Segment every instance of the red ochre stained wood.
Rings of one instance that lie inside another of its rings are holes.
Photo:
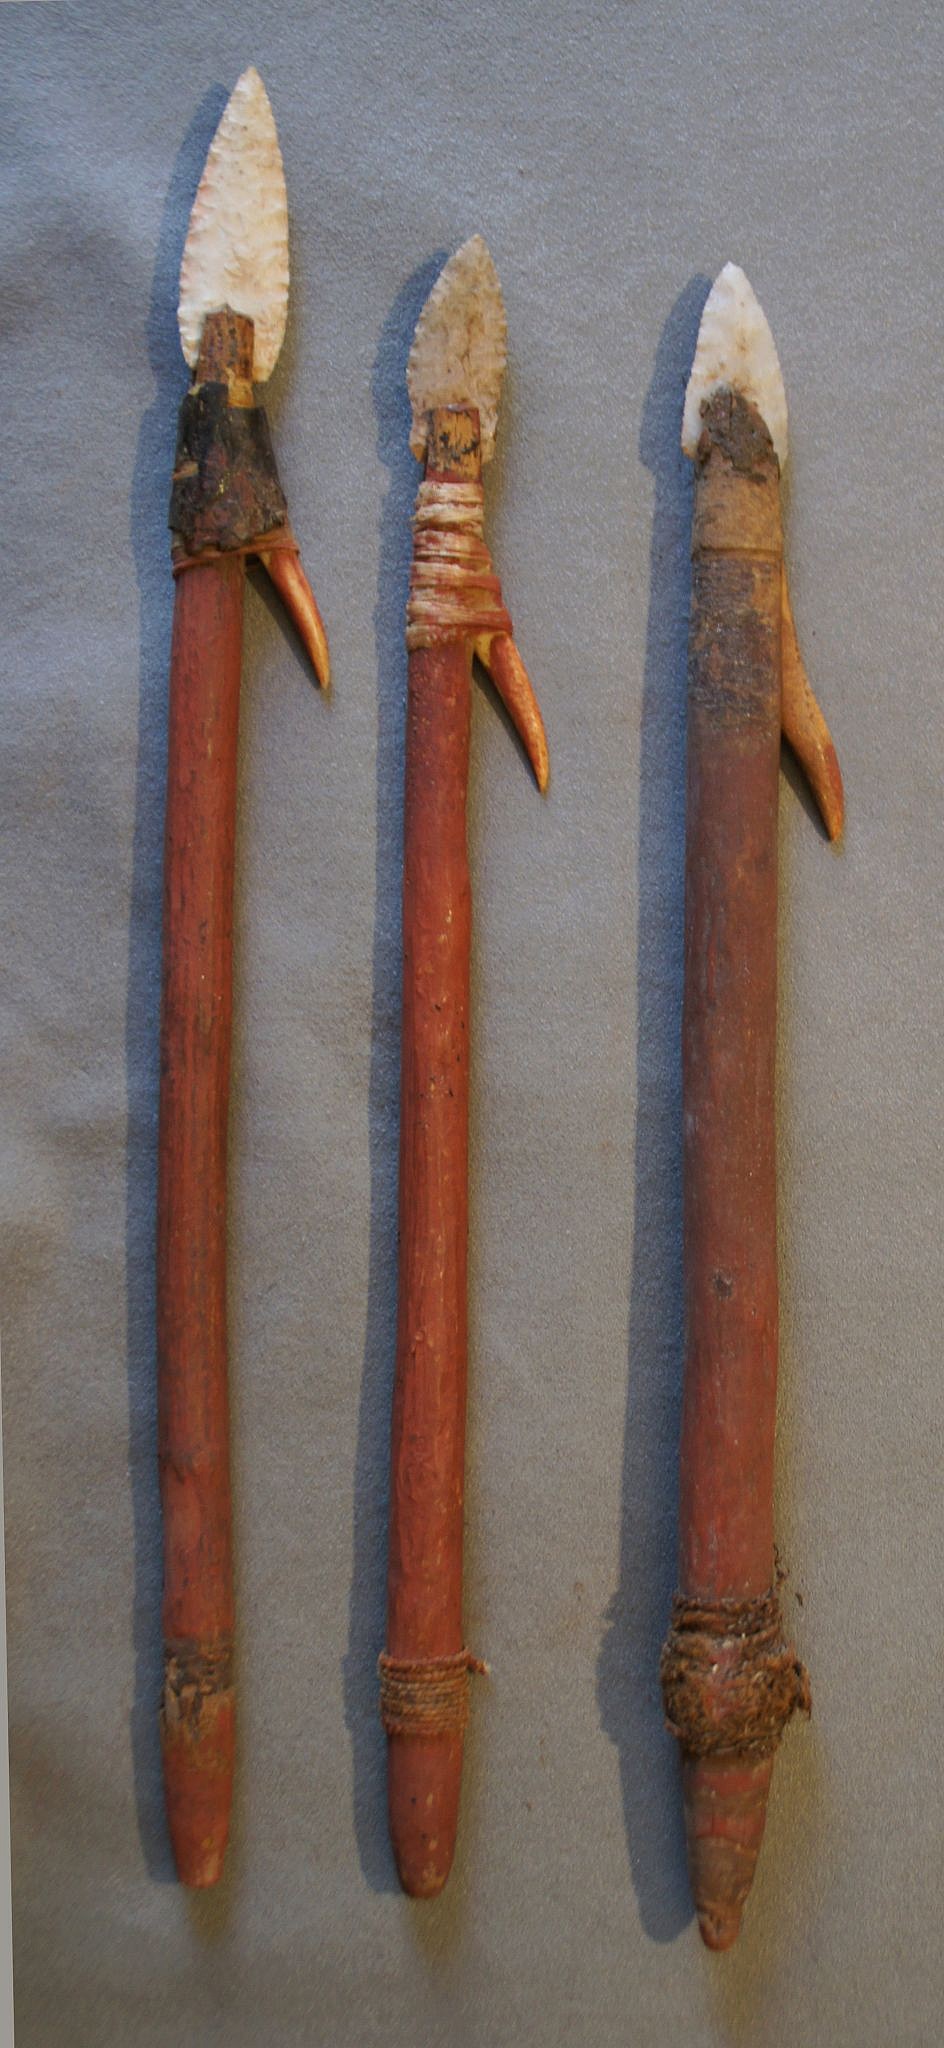
[[[163,1510],[165,1681],[162,1728],[165,1798],[179,1879],[192,1887],[213,1884],[220,1874],[228,1835],[234,1756],[234,1703],[230,1667],[233,1609],[226,1344],[226,1159],[232,1001],[232,922],[237,750],[244,580],[244,561],[238,556],[183,571],[176,584],[171,663],[164,885],[164,941],[161,1040],[157,1276],[160,1483]]]
[[[466,831],[472,649],[469,640],[457,639],[409,653],[405,789],[398,1327],[392,1435],[387,1650],[393,1658],[455,1656],[463,1647],[462,1606],[463,1498],[466,1418],[469,1017],[471,902]],[[462,1734],[390,1734],[388,1738],[388,1799],[391,1836],[402,1885],[414,1897],[429,1897],[441,1890],[452,1864],[457,1828],[463,1749]],[[427,477],[464,482],[481,474],[478,438],[450,467],[427,467]]]
[[[695,494],[688,734],[683,1062],[686,1348],[680,1479],[680,1591],[684,1599],[705,1603],[762,1601],[774,1585],[773,1494],[778,1335],[775,1103],[777,923],[777,820],[781,719],[782,548],[777,460],[762,421],[751,406],[726,392],[714,400],[699,452]],[[680,1730],[684,1755],[683,1784],[691,1881],[703,1939],[721,1949],[734,1940],[762,1838],[773,1756],[742,1748],[697,1755]],[[708,1719],[724,1723],[725,1654],[701,1674]],[[798,1664],[788,1700],[801,1705],[805,1675]]]
[[[780,577],[777,565],[754,561],[739,569],[726,557],[721,591],[712,564],[696,563],[694,608],[725,607],[694,676],[689,703],[683,1071],[687,1347],[681,1466],[681,1588],[697,1599],[760,1597],[771,1584],[773,1549],[772,1497],[778,1325],[774,1095],[777,940],[777,807],[780,743],[779,672]],[[753,639],[751,700],[727,718],[704,668],[729,667],[732,643],[743,636],[747,614]]]
[[[159,1445],[165,1557],[164,1605],[165,1679],[161,1717],[166,1807],[178,1875],[188,1886],[211,1886],[221,1873],[228,1833],[234,1760],[233,1613],[226,1337],[226,1160],[232,1000],[232,911],[244,556],[254,552],[267,568],[303,639],[322,688],[329,686],[329,660],[324,628],[289,529],[264,412],[253,403],[253,321],[225,306],[205,319],[195,379],[182,405],[170,512],[177,579],[172,646],[165,846],[157,1270]]]

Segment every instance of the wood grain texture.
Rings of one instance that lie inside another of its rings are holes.
[[[213,1883],[220,1874],[228,1833],[234,1754],[234,1704],[230,1668],[233,1606],[226,1337],[226,1156],[232,1001],[232,909],[244,563],[237,557],[186,570],[177,580],[172,643],[165,848],[158,1193],[157,1289],[160,1475],[164,1534],[164,1624],[166,1675],[162,1722],[165,1792],[173,1849],[181,1882],[199,1887]]]

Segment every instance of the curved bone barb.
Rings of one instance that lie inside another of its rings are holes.
[[[530,762],[538,787],[542,794],[547,790],[549,775],[549,755],[544,724],[531,681],[514,640],[507,633],[478,637],[474,644],[474,652],[489,675],[512,721]]]
[[[195,368],[206,314],[227,306],[254,322],[254,379],[260,383],[270,376],[280,352],[286,324],[289,280],[287,199],[281,155],[271,106],[259,73],[252,66],[242,74],[229,99],[212,142],[195,199],[181,265],[178,322],[184,356],[190,368]]]
[[[330,687],[330,663],[327,639],[319,608],[297,552],[288,548],[260,549],[258,558],[281,597],[308,654],[320,688],[326,692]]]
[[[422,460],[427,446],[427,416],[431,410],[452,405],[476,407],[480,414],[482,464],[491,460],[494,450],[501,385],[507,357],[507,326],[498,275],[484,239],[477,233],[459,248],[444,266],[419,317],[407,366],[407,384],[412,410],[411,451]]]
[[[811,688],[799,648],[785,571],[782,580],[782,730],[807,776],[829,839],[834,842],[842,833],[844,821],[844,788],[836,752],[827,723]]]
[[[681,443],[684,454],[695,457],[701,433],[702,405],[718,387],[727,386],[747,397],[760,412],[769,431],[782,468],[785,464],[788,446],[786,397],[778,356],[768,321],[742,269],[728,262],[715,281],[703,310],[691,374],[685,396]]]

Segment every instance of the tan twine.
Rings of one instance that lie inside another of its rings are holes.
[[[410,1735],[460,1734],[464,1732],[469,1716],[469,1678],[471,1673],[486,1674],[489,1667],[464,1648],[456,1655],[424,1659],[397,1659],[383,1651],[378,1660],[380,1683],[380,1716],[387,1734]]]
[[[407,613],[406,643],[409,650],[431,647],[452,640],[512,633],[512,621],[503,603],[500,580],[494,571],[484,536],[484,494],[481,482],[450,482],[426,479],[420,486],[413,522],[414,545]]]

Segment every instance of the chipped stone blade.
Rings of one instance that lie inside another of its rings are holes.
[[[419,317],[407,366],[407,383],[412,409],[411,451],[421,460],[426,451],[428,411],[451,404],[477,407],[480,415],[482,462],[488,462],[493,455],[502,378],[507,357],[507,326],[498,275],[484,239],[477,233],[459,248],[444,266]]]
[[[730,387],[753,403],[764,419],[783,469],[787,456],[787,401],[777,352],[767,319],[742,269],[730,262],[725,265],[711,289],[701,319],[692,370],[686,392],[682,428],[682,451],[694,458],[700,437],[703,404],[719,387]]]
[[[286,325],[289,278],[287,199],[281,155],[271,106],[259,73],[251,66],[239,77],[211,144],[192,211],[181,267],[178,323],[184,356],[191,369],[196,365],[204,321],[208,314],[225,306],[254,320],[254,380],[262,382],[270,376],[279,355]]]

